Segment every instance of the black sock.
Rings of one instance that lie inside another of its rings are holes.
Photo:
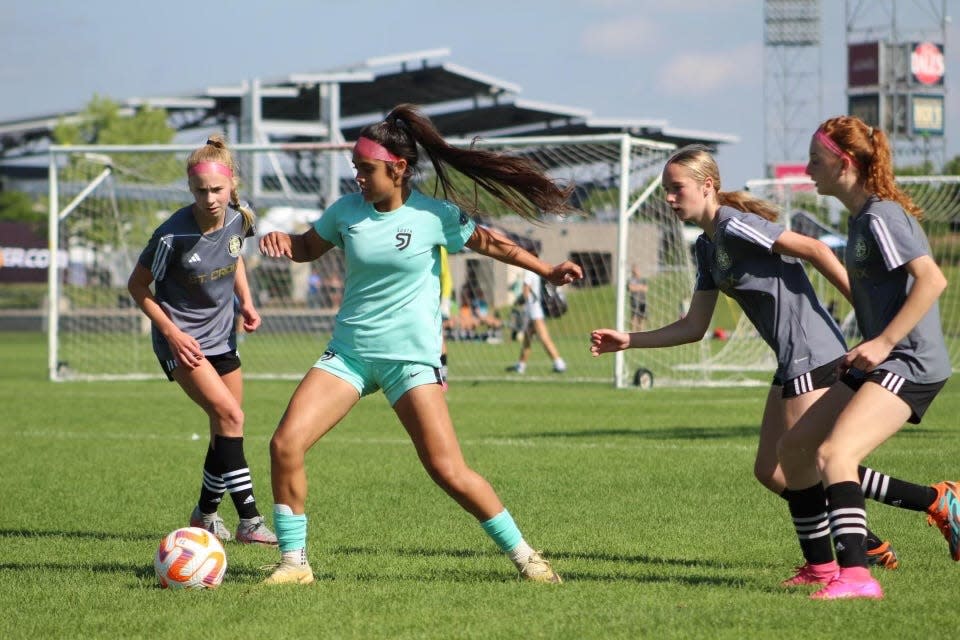
[[[208,450],[204,462],[202,482],[198,507],[202,513],[209,514],[216,512],[225,492],[225,488],[221,477],[220,462],[212,447],[208,445]]]
[[[868,551],[881,547],[885,542],[871,530],[867,527],[867,533],[865,541],[865,549]],[[779,495],[786,500],[790,490],[785,488]]]
[[[826,498],[822,484],[819,483],[811,487],[799,490],[785,490],[782,495],[788,502],[789,508],[804,559],[808,564],[821,564],[833,561],[833,553],[830,543],[830,531],[826,508]]]
[[[834,543],[838,564],[842,567],[867,567],[864,541],[867,529],[866,524],[865,498],[858,482],[846,481],[828,486],[825,491],[829,507],[830,528]]]
[[[226,437],[218,435],[215,438],[215,453],[222,466],[222,478],[225,489],[229,492],[239,516],[244,519],[254,518],[260,515],[257,508],[253,492],[251,475],[243,451],[243,438]]]
[[[915,511],[925,512],[929,506],[936,498],[937,493],[933,487],[926,485],[919,485],[897,479],[872,469],[861,466],[858,469],[863,495],[867,498],[893,506]]]

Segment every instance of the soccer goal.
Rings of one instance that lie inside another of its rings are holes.
[[[557,179],[574,184],[574,203],[585,215],[562,217],[546,212],[537,224],[510,215],[481,192],[469,214],[510,235],[553,264],[569,258],[584,267],[585,279],[566,289],[568,312],[547,322],[552,338],[569,366],[565,374],[555,374],[541,344],[535,341],[526,374],[519,376],[506,370],[518,358],[523,328],[516,325],[517,270],[468,251],[449,256],[453,286],[451,317],[446,330],[451,385],[472,380],[516,379],[612,383],[623,386],[746,382],[757,377],[737,367],[706,366],[723,346],[712,340],[676,348],[626,352],[594,359],[589,353],[589,332],[597,327],[652,328],[677,320],[690,300],[695,272],[690,251],[693,234],[678,223],[664,203],[658,177],[672,146],[619,135],[451,140],[452,144],[477,146],[530,157]],[[126,292],[126,280],[152,230],[175,210],[192,202],[184,176],[185,159],[195,145],[50,147],[49,229],[52,247],[59,257],[49,272],[49,376],[56,381],[163,377],[150,347],[148,322]],[[252,378],[300,378],[320,355],[329,337],[342,295],[346,275],[341,252],[335,249],[314,264],[298,264],[260,257],[253,241],[243,248],[249,278],[264,325],[255,333],[241,336],[239,347],[245,374]],[[277,229],[295,233],[305,231],[335,196],[356,189],[350,166],[350,145],[329,144],[253,145],[233,145],[241,172],[241,194],[258,212],[257,234]],[[634,269],[646,284],[645,308],[640,319],[627,287]],[[425,168],[418,188],[432,194],[436,180]],[[725,307],[717,316],[728,325],[739,315]],[[481,297],[487,313],[478,312],[477,299]]]
[[[898,184],[924,212],[921,224],[929,240],[933,255],[948,280],[948,287],[939,300],[941,321],[954,372],[960,369],[960,176],[907,176],[896,179]],[[821,239],[833,248],[841,259],[846,238],[847,214],[837,199],[818,196],[810,180],[805,178],[748,181],[747,188],[758,196],[779,203],[783,212],[782,222],[792,229]],[[761,348],[746,348],[754,334],[744,318],[737,326],[726,348],[717,354],[713,362],[722,365],[736,364],[740,366],[763,367],[765,354]],[[861,340],[850,305],[817,271],[808,269],[820,298],[839,322],[850,346]]]

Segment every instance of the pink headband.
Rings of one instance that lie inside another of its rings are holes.
[[[362,157],[390,162],[399,162],[401,158],[392,153],[382,145],[371,139],[366,137],[360,137],[357,141],[354,147],[354,153]]]
[[[821,142],[821,144],[837,156],[843,158],[847,158],[853,165],[859,169],[860,166],[856,159],[849,153],[841,149],[839,145],[822,130],[817,130],[814,137]]]
[[[228,177],[233,177],[233,172],[230,167],[222,163],[213,161],[209,161],[205,162],[200,162],[188,168],[187,172],[188,176],[195,175],[201,173],[216,173]]]

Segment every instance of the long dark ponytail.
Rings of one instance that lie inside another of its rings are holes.
[[[402,104],[395,107],[383,121],[365,127],[359,134],[380,144],[395,155],[405,159],[409,165],[403,180],[408,180],[414,175],[419,158],[418,145],[424,150],[434,169],[442,197],[456,203],[467,211],[472,211],[476,206],[476,194],[471,195],[448,176],[448,167],[464,175],[511,210],[526,219],[537,220],[543,212],[559,214],[578,212],[568,201],[573,185],[561,186],[545,175],[541,167],[528,159],[481,149],[455,147],[448,144],[429,118],[411,104]]]

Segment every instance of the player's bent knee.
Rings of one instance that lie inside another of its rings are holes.
[[[815,461],[816,466],[819,472],[823,474],[824,470],[835,461],[836,449],[828,442],[824,442],[818,448],[816,452]]]
[[[305,453],[299,445],[280,433],[275,433],[271,439],[269,448],[270,452],[271,461],[275,464],[285,467],[292,467],[301,466],[305,457]]]
[[[434,461],[432,460],[424,465],[428,474],[435,483],[448,491],[452,491],[456,493],[461,493],[466,485],[469,469],[464,465],[447,460]]]
[[[783,488],[778,481],[775,475],[776,467],[771,468],[767,465],[758,465],[754,467],[754,477],[759,483],[769,490],[775,493],[780,493]]]
[[[223,407],[222,410],[215,410],[214,419],[217,425],[217,430],[219,434],[227,437],[242,437],[245,417],[244,413],[238,405]]]

